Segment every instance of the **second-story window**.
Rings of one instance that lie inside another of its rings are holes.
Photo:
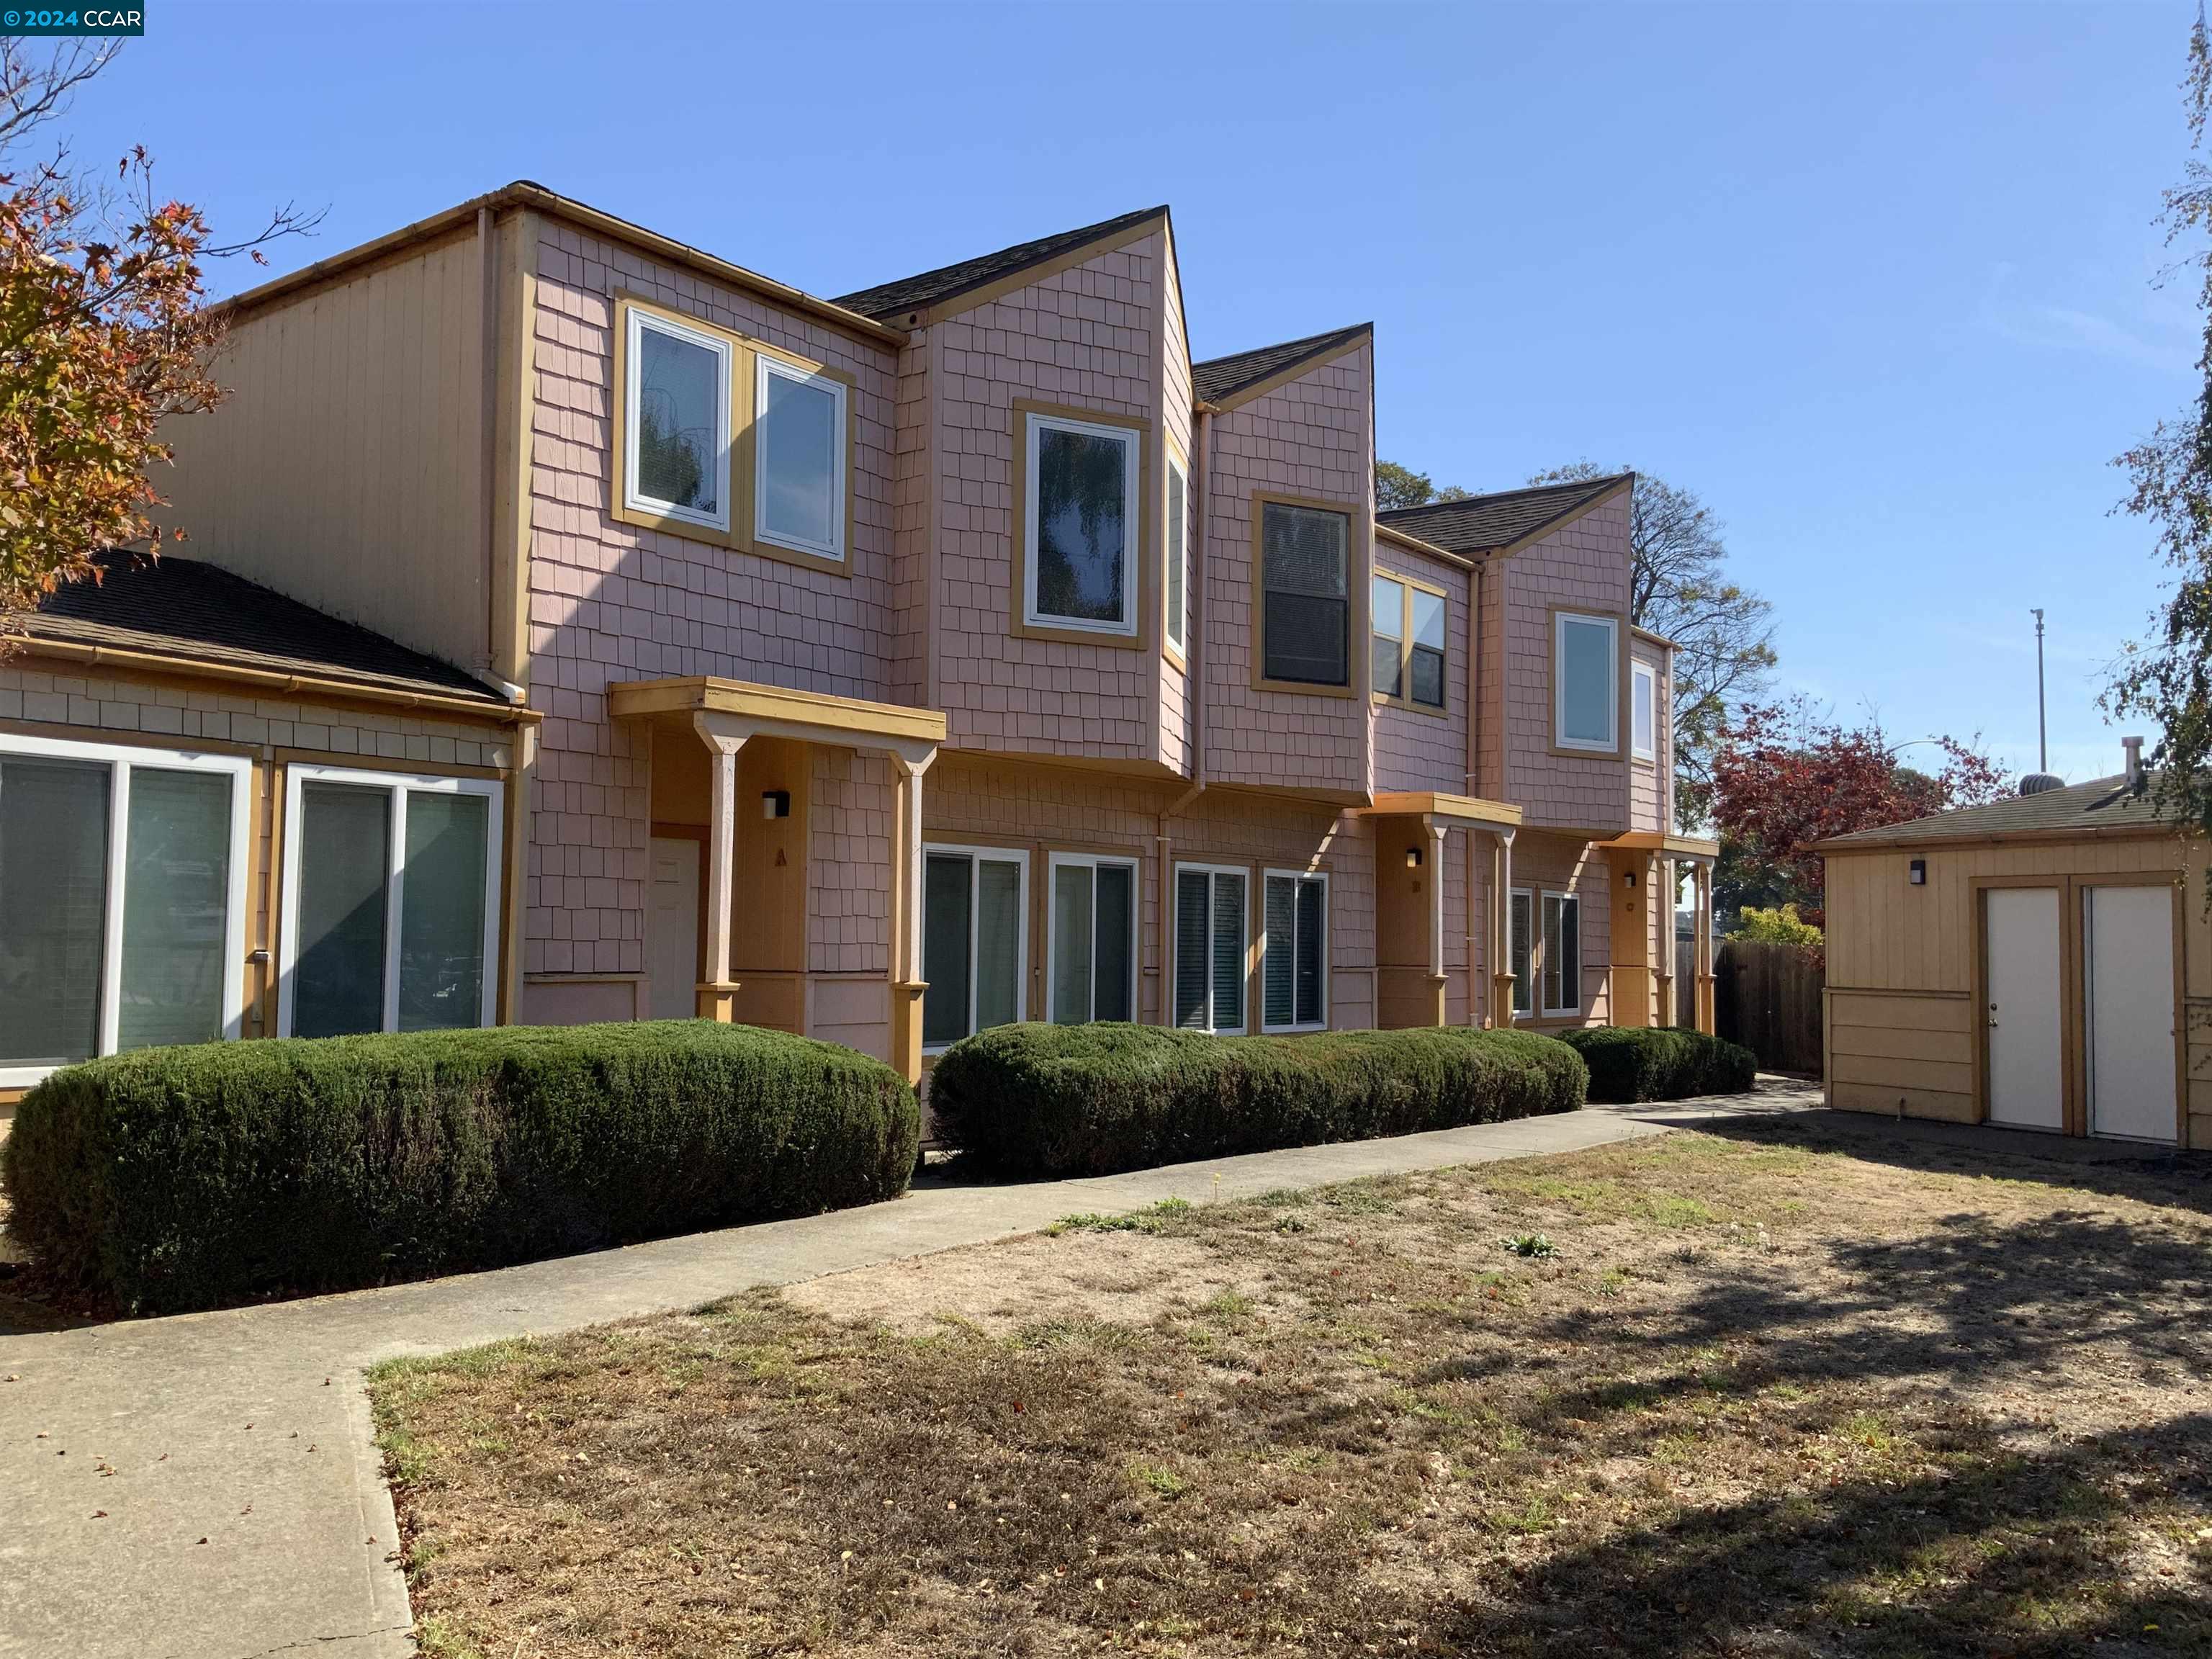
[[[1379,575],[1373,579],[1370,604],[1373,636],[1372,689],[1376,696],[1395,701],[1404,695],[1405,584],[1395,579]]]
[[[755,487],[755,536],[776,545],[832,559],[844,557],[847,388],[837,380],[761,354],[757,355]]]
[[[1188,507],[1187,476],[1179,460],[1171,456],[1168,459],[1167,490],[1167,540],[1165,565],[1167,595],[1167,636],[1170,643],[1179,653],[1187,651],[1188,562]]]
[[[633,307],[627,307],[624,496],[628,507],[725,531],[730,528],[729,498],[732,349],[727,341]]]
[[[1029,624],[1125,635],[1136,634],[1139,432],[1134,428],[1034,413],[1026,415],[1024,517],[1024,617]]]
[[[1443,595],[1415,586],[1409,588],[1411,647],[1408,666],[1410,701],[1425,708],[1442,709],[1445,705],[1445,601]]]
[[[1555,744],[1558,748],[1612,754],[1618,750],[1619,621],[1617,617],[1559,611],[1554,617],[1554,652]]]
[[[1372,695],[1396,702],[1440,712],[1445,706],[1445,596],[1441,592],[1402,578],[1378,574],[1372,582],[1370,611],[1373,638]]]
[[[1656,684],[1655,672],[1650,665],[1639,662],[1633,665],[1632,678],[1632,755],[1638,760],[1650,761],[1656,758]]]
[[[1287,684],[1344,688],[1349,684],[1348,514],[1273,501],[1261,503],[1260,553],[1262,605],[1261,616],[1262,678]]]

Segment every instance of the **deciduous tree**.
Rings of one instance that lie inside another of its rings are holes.
[[[1471,492],[1457,486],[1436,487],[1430,475],[1416,472],[1399,464],[1377,458],[1375,467],[1376,507],[1379,511],[1419,506],[1439,501],[1467,500]]]

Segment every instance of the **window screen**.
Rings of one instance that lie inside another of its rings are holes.
[[[380,1030],[383,1025],[391,793],[385,789],[310,781],[302,787],[293,1034],[310,1037]]]
[[[1133,436],[1034,422],[1033,616],[1036,619],[1121,628],[1129,623],[1128,581],[1133,547],[1127,508],[1135,449]]]
[[[1348,685],[1349,614],[1346,562],[1347,515],[1269,501],[1262,503],[1261,550],[1263,599],[1262,630],[1263,676],[1283,682],[1335,685]]]
[[[1099,1020],[1128,1021],[1135,1018],[1132,947],[1135,914],[1135,871],[1128,865],[1100,865],[1096,871],[1096,905],[1094,934],[1093,1018]]]
[[[1176,969],[1175,991],[1177,1024],[1188,1029],[1233,1031],[1244,1026],[1246,879],[1239,872],[1178,871],[1176,881]]]
[[[1054,897],[1051,1018],[1055,1024],[1073,1024],[1087,1023],[1091,1018],[1091,994],[1094,969],[1092,939],[1094,879],[1092,869],[1087,866],[1061,865],[1054,869]]]
[[[1580,1009],[1579,900],[1572,895],[1547,894],[1543,896],[1544,1007],[1547,1012],[1577,1012]]]
[[[1410,697],[1414,702],[1438,709],[1445,707],[1445,650],[1446,605],[1443,597],[1417,588],[1411,591],[1412,642],[1409,660]]]
[[[473,1027],[483,1023],[487,856],[490,819],[489,798],[479,794],[409,791],[407,803],[398,974],[398,1030],[404,1030]]]
[[[103,764],[13,757],[0,761],[0,1061],[19,1065],[61,1065],[87,1059],[99,1052],[102,967],[105,942],[110,769]]]
[[[837,557],[842,550],[844,491],[842,479],[842,387],[828,377],[811,375],[764,356],[760,356],[757,390],[760,405],[757,418],[757,530],[766,538],[800,550]]]
[[[1018,860],[993,859],[965,852],[931,852],[925,855],[923,970],[927,987],[924,994],[923,1037],[927,1047],[943,1047],[982,1029],[1013,1022],[1021,1017],[1022,866]]]
[[[118,1049],[216,1040],[222,1036],[230,879],[232,781],[227,775],[131,767],[129,793],[117,1042]]]
[[[1510,970],[1514,976],[1512,1006],[1516,1015],[1533,1012],[1535,988],[1532,980],[1533,902],[1531,893],[1517,890],[1510,896]]]
[[[1246,911],[1246,880],[1243,875],[1217,872],[1212,878],[1212,965],[1214,1028],[1239,1030],[1244,1024]]]
[[[1270,875],[1266,881],[1262,1020],[1266,1027],[1279,1029],[1322,1024],[1325,1018],[1326,885],[1322,878]]]
[[[1370,608],[1372,621],[1372,689],[1376,694],[1396,699],[1404,695],[1403,676],[1405,665],[1405,587],[1401,582],[1379,575],[1372,580]]]

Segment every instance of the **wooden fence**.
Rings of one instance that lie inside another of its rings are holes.
[[[1716,1023],[1719,1036],[1752,1048],[1763,1069],[1817,1075],[1822,1071],[1824,967],[1800,948],[1788,945],[1727,939],[1720,944],[1715,961]]]

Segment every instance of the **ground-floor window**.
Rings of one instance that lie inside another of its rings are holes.
[[[61,740],[0,737],[0,1085],[33,1084],[57,1066],[137,1047],[238,1037],[242,1024],[251,761],[240,757]]]
[[[923,910],[924,1048],[933,1052],[981,1030],[1021,1020],[1024,1016],[1025,936],[1027,854],[1018,850],[929,845],[925,849]]]
[[[1579,897],[1571,894],[1547,892],[1542,895],[1543,1012],[1547,1016],[1572,1015],[1580,1013],[1582,1000],[1580,953]]]
[[[1261,1029],[1269,1032],[1320,1030],[1327,1024],[1328,876],[1269,871],[1265,875]]]
[[[1176,878],[1176,961],[1174,993],[1176,1025],[1224,1035],[1244,1030],[1248,872],[1231,866],[1177,865]]]
[[[1512,1011],[1517,1016],[1534,1012],[1534,987],[1533,976],[1534,935],[1534,895],[1529,889],[1514,889],[1510,895],[1510,971],[1513,974]]]
[[[1048,1019],[1072,1025],[1097,1020],[1134,1020],[1138,867],[1133,860],[1054,853],[1050,858],[1052,898],[1048,923]]]
[[[495,1011],[501,785],[489,780],[418,776],[295,764],[289,770],[278,1030],[284,1035],[310,1037],[368,1032],[471,1027],[495,1023]]]

